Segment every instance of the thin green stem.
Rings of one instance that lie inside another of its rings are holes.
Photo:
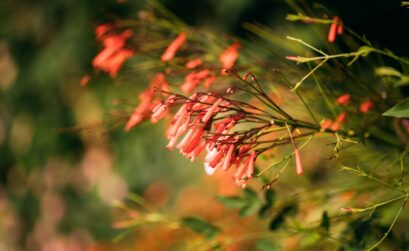
[[[338,115],[337,114],[333,105],[330,101],[321,84],[320,80],[313,74],[313,78],[321,95],[324,99],[325,103],[330,111],[334,118]]]
[[[313,119],[317,126],[319,126],[319,123],[317,119],[312,111],[308,105],[305,101],[301,94],[297,91],[295,91],[296,94],[299,98],[307,110],[311,117]],[[292,86],[292,84],[285,76],[282,72],[278,71],[277,71],[284,80],[291,86]]]
[[[378,49],[375,48],[374,51],[375,52],[391,58],[396,60],[407,65],[409,65],[409,60],[402,58],[397,56],[391,52],[388,52]]]
[[[290,90],[293,92],[295,92],[303,82],[306,79],[311,75],[324,64],[326,63],[328,59],[325,59],[320,63],[307,74],[299,81],[295,84],[295,86]]]
[[[292,152],[292,153],[286,156],[279,161],[275,163],[269,167],[266,168],[256,175],[256,177],[259,177],[264,174],[264,173],[272,168],[277,165],[288,159],[292,158],[293,155],[294,157],[295,152]],[[310,142],[314,135],[311,135],[304,143],[304,144],[299,147],[299,150],[301,150]]]
[[[386,238],[392,230],[394,226],[402,212],[404,207],[407,202],[409,194],[405,194],[406,198],[403,202],[396,215],[388,230],[384,234],[382,238],[377,242],[365,250],[370,251],[374,249],[382,243]]]
[[[285,37],[290,40],[298,42],[319,53],[325,56],[329,56],[321,50],[316,48],[300,39],[294,38],[289,36]]]

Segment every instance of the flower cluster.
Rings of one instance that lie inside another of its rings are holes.
[[[128,121],[125,127],[125,130],[129,130],[150,116],[152,109],[159,101],[154,96],[152,90],[154,89],[163,90],[165,93],[169,91],[169,85],[167,82],[165,73],[158,73],[153,78],[151,86],[139,95],[141,102],[135,109]],[[178,87],[186,94],[192,93],[202,82],[205,88],[209,88],[218,77],[219,73],[206,66],[201,58],[197,58],[186,61],[184,67],[188,72],[184,78],[184,82]],[[161,61],[166,62],[171,61],[176,55],[176,54],[186,42],[188,35],[186,32],[182,32],[170,43],[161,56]],[[220,56],[220,62],[223,67],[222,74],[224,74],[226,70],[232,68],[238,57],[238,50],[241,45],[237,42],[226,49]],[[173,73],[173,69],[168,66],[166,73]],[[99,31],[97,30],[97,34],[105,34],[105,32]],[[100,38],[103,35],[99,35]]]
[[[134,51],[131,49],[126,47],[126,42],[133,34],[132,30],[128,29],[121,32],[117,33],[113,26],[109,24],[104,24],[97,27],[96,32],[97,39],[103,44],[104,48],[93,60],[92,63],[95,68],[109,73],[111,77],[116,77],[119,70],[123,64],[126,60],[134,55]]]
[[[208,174],[213,174],[216,169],[229,170],[232,165],[236,165],[237,169],[233,177],[238,184],[245,185],[245,181],[253,176],[254,172],[254,162],[258,155],[254,148],[255,144],[254,132],[249,131],[245,133],[235,130],[235,126],[241,123],[250,121],[252,116],[243,110],[240,110],[233,102],[212,93],[195,93],[186,100],[175,115],[171,124],[167,132],[167,137],[169,141],[167,148],[171,150],[175,147],[184,155],[193,161],[201,152],[206,151],[205,161],[205,169]],[[177,103],[183,98],[173,95],[164,102],[158,105],[153,111],[152,120],[156,121],[162,117],[164,112],[168,110],[170,105]]]
[[[336,40],[337,35],[341,35],[343,32],[343,24],[339,17],[337,16],[335,16],[331,25],[330,28],[328,35],[328,41],[332,43],[333,42]]]
[[[238,185],[245,186],[248,179],[254,177],[255,170],[254,165],[257,158],[261,153],[278,145],[290,143],[294,145],[294,154],[297,174],[302,174],[302,167],[299,149],[295,141],[297,136],[293,136],[286,121],[278,118],[250,104],[225,98],[213,93],[195,93],[188,98],[178,95],[172,95],[153,109],[152,122],[158,121],[174,105],[181,105],[179,110],[175,114],[172,122],[166,133],[169,141],[167,148],[171,150],[177,148],[185,156],[193,161],[201,152],[206,152],[204,159],[204,167],[207,174],[212,175],[217,169],[228,170],[233,166],[237,167],[232,177]],[[287,137],[274,138],[272,132],[281,130],[289,132]],[[296,122],[292,121],[294,129]]]
[[[338,131],[341,127],[342,124],[346,121],[347,113],[346,111],[342,112],[341,112],[335,120],[327,119],[323,120],[321,124],[321,130],[325,130],[329,129],[333,131]],[[345,93],[340,96],[336,99],[336,104],[340,106],[346,106],[350,105],[351,101],[351,96],[349,93]],[[373,110],[373,103],[371,100],[367,100],[363,102],[362,102],[359,107],[359,112],[364,113],[368,113],[372,108]]]

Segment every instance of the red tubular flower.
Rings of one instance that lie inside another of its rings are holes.
[[[345,122],[347,113],[345,112],[341,112],[343,113],[339,114],[336,120],[336,121],[341,123]]]
[[[153,93],[149,91],[145,91],[138,96],[141,100],[140,104],[137,106],[132,114],[125,127],[125,130],[128,131],[143,121],[143,119],[147,116],[150,111],[149,111],[152,104],[153,97]]]
[[[197,72],[192,72],[187,75],[186,74],[185,81],[181,86],[181,90],[185,93],[189,93],[193,91],[198,85],[210,75],[210,71],[207,69],[202,70]]]
[[[212,75],[208,77],[207,78],[204,83],[204,86],[207,88],[209,88],[213,83],[216,79],[216,76]]]
[[[207,153],[204,158],[204,168],[206,173],[211,175],[218,169],[225,171],[229,170],[232,166],[237,166],[234,172],[233,177],[237,185],[246,186],[248,180],[254,177],[254,167],[257,156],[266,150],[277,141],[283,142],[283,138],[277,139],[272,139],[265,134],[263,129],[267,129],[273,126],[270,118],[265,118],[264,113],[250,105],[237,101],[223,98],[218,95],[210,93],[196,93],[188,98],[176,95],[175,100],[185,100],[174,117],[167,134],[169,141],[167,148],[171,149],[176,146],[182,154],[193,161],[205,148]],[[300,153],[291,135],[291,140],[294,145],[294,153],[295,157],[297,174],[302,174],[302,167]],[[153,110],[153,116],[157,116],[163,111],[160,109],[168,108],[167,103],[170,98]],[[254,129],[243,129],[246,123],[256,123],[261,127]],[[179,104],[173,100],[172,103]]]
[[[211,161],[209,161],[209,166],[213,168],[216,168],[220,162],[223,157],[224,157],[225,153],[224,151],[220,150],[218,151],[217,152],[217,153]]]
[[[147,118],[152,114],[151,119],[152,123],[156,123],[157,121],[165,116],[169,105],[175,101],[176,97],[174,96],[169,97],[166,102],[162,104],[157,97],[155,97],[153,92],[155,88],[166,89],[168,85],[164,76],[162,73],[157,73],[154,77],[151,82],[150,87],[140,94],[139,97],[141,101],[137,107],[135,108],[133,113],[125,126],[125,130],[128,131],[134,127],[139,124]]]
[[[338,16],[335,16],[331,25],[330,28],[328,35],[328,41],[331,43],[335,41],[338,32],[338,34],[341,34],[343,29],[338,27],[342,27],[342,22],[340,25],[340,20]]]
[[[246,158],[246,160],[242,163],[241,163],[239,167],[233,176],[237,185],[241,185],[244,188],[247,184],[247,180],[252,177],[254,170],[255,152],[253,151],[250,156]]]
[[[213,114],[218,112],[220,103],[224,100],[221,98],[219,98],[207,111],[206,113],[201,119],[202,122],[205,123],[213,116]]]
[[[343,24],[341,19],[339,22],[339,24],[337,28],[337,34],[340,35],[343,33]]]
[[[297,56],[286,56],[286,59],[293,61],[298,61],[299,57]]]
[[[322,130],[329,129],[333,123],[333,121],[329,119],[325,119],[321,124],[321,128]]]
[[[229,47],[221,54],[219,58],[221,63],[222,63],[224,69],[231,69],[234,65],[234,64],[238,57],[238,50],[240,47],[240,43],[238,42],[236,42]]]
[[[194,150],[200,145],[200,141],[204,131],[203,128],[204,127],[199,127],[196,131],[194,135],[193,134],[189,142],[181,149],[183,154],[187,155],[188,154]]]
[[[350,94],[348,93],[346,93],[338,97],[336,103],[339,105],[344,105],[344,106],[349,104],[350,102]]]
[[[257,152],[253,151],[250,156],[249,159],[250,157],[249,165],[248,163],[247,170],[247,178],[251,178],[253,176],[254,172],[254,165],[256,154],[256,153]]]
[[[294,154],[296,167],[296,171],[297,175],[302,175],[303,171],[302,163],[301,161],[300,152],[298,147],[296,143],[293,138],[292,134],[289,130],[289,135],[292,145],[293,143],[294,149]]]
[[[125,47],[126,41],[128,39],[132,36],[132,30],[126,30],[120,33],[116,34],[107,34],[114,28],[109,25],[99,25],[96,30],[97,39],[103,42],[104,48],[93,60],[92,63],[95,68],[109,73],[111,77],[116,77],[117,73],[123,64],[126,60],[134,55],[134,51]]]
[[[205,141],[201,141],[199,145],[185,156],[190,159],[192,161],[194,161],[197,156],[206,148],[207,142]]]
[[[186,63],[185,67],[189,69],[193,69],[197,67],[202,64],[203,64],[203,60],[199,58],[191,60]]]
[[[107,33],[112,30],[113,30],[113,26],[110,24],[102,24],[98,26],[95,30],[96,36],[98,40],[103,41],[103,38],[106,34]]]
[[[187,33],[186,32],[182,32],[175,38],[167,48],[161,57],[161,60],[165,62],[166,61],[173,59],[176,53],[179,49],[185,42],[187,37]]]
[[[362,103],[361,103],[359,108],[360,112],[364,113],[368,113],[373,107],[373,102],[369,100],[366,101]]]
[[[303,171],[303,169],[301,160],[300,153],[299,149],[297,145],[294,145],[294,152],[296,167],[296,171],[297,175],[302,175]]]
[[[162,103],[164,102],[159,103],[157,106],[152,109],[151,121],[152,123],[156,123],[162,118],[165,116],[170,104],[171,104],[176,100],[176,96],[173,95],[167,99],[166,102]]]
[[[223,171],[227,171],[229,169],[231,162],[232,156],[233,158],[234,144],[231,144],[223,162],[222,169]]]
[[[346,112],[341,112],[343,113],[339,114],[336,120],[332,125],[330,129],[334,131],[338,131],[340,128],[342,123],[344,123],[346,119]]]

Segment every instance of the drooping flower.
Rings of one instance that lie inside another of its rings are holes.
[[[335,16],[331,25],[330,28],[328,35],[328,41],[331,43],[335,41],[336,39],[337,35],[341,35],[343,32],[343,24],[339,17],[337,16]]]
[[[179,95],[173,95],[154,108],[152,118],[161,118],[162,111],[168,109],[171,104],[180,105],[179,109],[175,114],[166,134],[169,141],[166,147],[170,150],[176,148],[186,157],[193,161],[204,151],[204,169],[207,174],[212,175],[218,170],[227,171],[234,168],[233,173],[233,179],[236,184],[244,187],[249,179],[253,178],[255,170],[255,162],[258,156],[275,144],[288,143],[290,137],[294,147],[294,153],[297,174],[301,175],[303,171],[299,149],[292,136],[285,139],[274,137],[269,129],[276,126],[283,127],[281,122],[277,125],[270,119],[266,119],[263,112],[256,107],[239,101],[225,98],[215,93],[193,93],[189,98]],[[255,129],[243,129],[247,123],[257,123],[259,127]]]
[[[174,117],[167,134],[169,141],[167,148],[172,150],[175,146],[182,154],[193,161],[200,153],[206,149],[207,153],[204,160],[204,167],[207,174],[211,175],[219,168],[225,171],[229,170],[232,165],[236,164],[238,168],[233,176],[237,183],[242,185],[245,184],[247,179],[251,178],[254,172],[254,163],[256,156],[255,150],[249,156],[248,152],[252,149],[252,144],[238,145],[239,138],[231,131],[237,122],[245,118],[245,114],[232,114],[229,110],[231,105],[228,101],[213,94],[199,94],[195,93],[186,100]],[[157,107],[154,113],[156,113],[168,103],[169,98],[165,102]],[[222,119],[216,119],[221,113],[225,115]],[[246,159],[240,164],[242,159]]]
[[[296,168],[296,174],[298,175],[302,175],[303,171],[302,163],[301,161],[300,152],[298,147],[292,135],[292,133],[288,128],[289,137],[294,147],[294,153]]]
[[[141,100],[138,106],[137,106],[132,114],[129,119],[125,127],[125,130],[128,131],[140,123],[149,115],[152,104],[153,99],[153,95],[152,91],[148,90],[143,92],[139,95],[140,100]]]
[[[250,155],[239,165],[239,167],[233,176],[237,185],[241,185],[244,188],[246,185],[247,180],[253,177],[254,171],[254,165],[256,156],[256,152],[252,151]]]
[[[163,73],[157,73],[153,78],[149,87],[139,95],[140,102],[138,106],[134,110],[127,123],[126,122],[125,130],[128,131],[143,121],[151,116],[151,120],[154,124],[161,118],[165,116],[167,109],[170,104],[174,102],[175,98],[174,96],[169,97],[166,103],[162,105],[160,101],[154,94],[154,90],[157,89],[165,90],[168,88],[168,84]],[[167,95],[166,92],[163,96]]]
[[[173,59],[176,53],[179,49],[185,42],[187,38],[187,34],[186,32],[182,32],[175,38],[167,48],[161,57],[161,60],[165,62],[170,60]]]
[[[232,68],[234,65],[234,64],[238,57],[238,50],[240,47],[240,43],[238,42],[236,42],[229,47],[221,54],[219,58],[221,63],[222,63],[223,68],[228,70]]]
[[[360,112],[364,113],[368,113],[373,107],[373,102],[369,100],[366,101],[362,103],[361,103],[359,108]]]
[[[294,145],[294,154],[296,166],[296,171],[297,175],[302,175],[303,171],[302,162],[301,163],[301,158],[299,149],[297,145]]]

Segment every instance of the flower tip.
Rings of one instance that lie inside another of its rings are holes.
[[[368,100],[368,101],[361,103],[360,107],[359,108],[360,112],[364,113],[368,113],[373,107],[373,105],[372,101]]]
[[[286,56],[285,58],[292,61],[298,61],[298,56]]]
[[[90,77],[87,73],[87,75],[85,75],[81,78],[80,83],[81,86],[85,86],[89,83],[90,79]]]
[[[296,172],[296,174],[300,176],[303,175],[303,170],[301,166],[301,168],[297,167]]]
[[[211,167],[209,163],[207,162],[205,162],[204,165],[204,169],[207,175],[211,176],[215,173],[216,169],[215,167]]]

